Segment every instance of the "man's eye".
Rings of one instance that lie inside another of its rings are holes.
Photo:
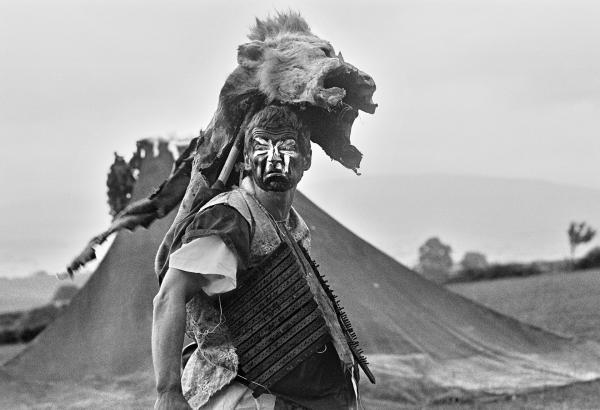
[[[292,141],[281,144],[280,149],[281,150],[294,150],[296,149],[296,145],[295,141]]]

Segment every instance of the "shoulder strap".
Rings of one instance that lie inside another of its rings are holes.
[[[254,237],[255,227],[255,221],[250,208],[245,197],[246,195],[242,189],[238,188],[217,196],[206,203],[200,210],[204,210],[219,204],[223,204],[231,207],[238,211],[248,223],[250,227],[251,237]]]
[[[254,236],[256,223],[253,215],[251,211],[250,207],[246,198],[247,193],[241,189],[240,190],[240,198],[242,199],[243,205],[243,211],[237,208],[243,216],[247,219],[250,226],[251,236],[252,239]]]

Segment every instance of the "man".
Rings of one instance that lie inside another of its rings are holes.
[[[351,333],[309,257],[310,235],[305,223],[292,207],[296,186],[312,162],[308,131],[289,108],[268,105],[253,117],[246,129],[244,151],[244,170],[247,176],[241,187],[217,196],[184,221],[179,228],[181,243],[170,255],[168,268],[154,302],[152,346],[158,394],[155,409],[293,409],[355,409],[357,401],[357,377]],[[181,372],[181,354],[187,317],[187,335],[194,338],[198,346]],[[249,297],[259,288],[256,298]]]

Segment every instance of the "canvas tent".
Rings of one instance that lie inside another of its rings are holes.
[[[338,295],[347,311],[378,380],[377,386],[371,386],[365,378],[361,381],[365,397],[396,403],[426,403],[438,400],[498,394],[512,394],[547,386],[562,385],[600,377],[600,346],[591,342],[576,342],[525,324],[495,312],[433,284],[378,250],[349,230],[299,193],[294,206],[306,220],[313,233],[313,255]],[[65,312],[23,351],[0,368],[0,408],[11,400],[23,400],[33,406],[62,400],[61,408],[77,403],[88,403],[89,407],[100,408],[113,406],[137,408],[151,405],[153,394],[150,338],[152,299],[157,289],[153,268],[154,254],[174,215],[170,214],[147,229],[119,233],[96,271]],[[168,173],[173,160],[164,143],[155,150],[141,143],[140,149],[146,149],[134,195],[136,199],[146,196]]]

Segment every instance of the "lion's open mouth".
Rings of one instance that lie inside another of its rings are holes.
[[[323,82],[323,86],[324,90],[336,88],[342,89],[346,92],[341,102],[357,110],[360,110],[372,114],[374,113],[377,106],[372,99],[373,94],[376,88],[374,81],[371,77],[345,62],[339,67],[329,72],[326,76]]]
[[[361,110],[372,115],[377,107],[372,98],[376,88],[375,83],[370,76],[345,62],[341,65],[330,71],[324,76],[315,96],[316,105],[305,106],[299,113],[304,123],[308,125],[311,130],[311,140],[321,146],[327,154],[347,167],[355,171],[359,168],[362,155],[350,142],[351,131],[353,123]]]

